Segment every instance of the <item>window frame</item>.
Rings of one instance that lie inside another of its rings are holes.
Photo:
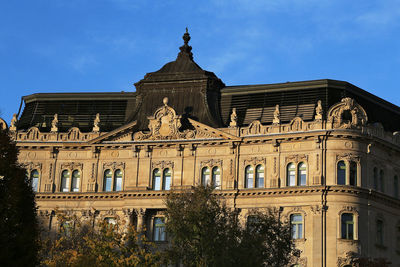
[[[303,161],[295,162],[288,162],[286,165],[285,171],[286,179],[286,185],[287,187],[291,187],[308,186],[309,182],[308,164],[307,161]],[[301,183],[301,173],[300,166],[304,164],[305,172],[305,183],[303,186]],[[290,173],[294,171],[294,176]],[[293,185],[291,182],[293,176]],[[293,168],[289,166],[293,165]]]
[[[169,191],[173,185],[173,168],[167,166],[164,168],[157,167],[153,169],[152,168],[150,183],[151,183],[149,189],[153,190],[154,191]],[[168,172],[167,174],[167,169],[169,171],[169,182],[167,190],[166,187],[167,183],[166,185],[167,180],[166,180]],[[157,183],[156,182],[156,177],[160,178],[159,179],[159,189],[158,187],[156,188]],[[155,171],[158,170],[159,172],[159,176],[155,176]]]
[[[376,219],[375,224],[375,235],[376,237],[375,242],[376,240],[376,245],[381,247],[385,247],[385,222],[383,218],[380,217]],[[379,226],[380,224],[381,228],[379,230]]]
[[[255,189],[266,188],[266,168],[264,163],[260,162],[257,163],[245,165],[244,170],[244,182],[243,187],[246,189]],[[250,178],[252,180],[252,184],[250,188],[249,186],[249,182]],[[251,173],[247,170],[252,169]],[[250,173],[252,176],[252,178],[249,177]],[[262,168],[262,172],[258,170]]]
[[[338,239],[349,241],[358,241],[359,237],[358,231],[359,229],[358,223],[359,221],[359,216],[358,212],[354,210],[350,210],[346,209],[347,210],[342,210],[338,215],[338,225],[339,227],[337,228],[338,232],[337,231],[338,237]],[[350,239],[342,238],[342,215],[345,214],[349,214],[353,215],[353,239]]]
[[[166,231],[166,218],[163,216],[154,216],[151,223],[152,231],[151,230],[152,241],[157,243],[168,242],[167,232]],[[164,230],[160,231],[161,235],[156,232],[156,221],[157,219],[161,219],[163,222],[163,229]],[[161,239],[160,236],[161,236],[165,237]],[[156,239],[156,234],[157,234],[157,238]]]
[[[361,166],[359,161],[354,159],[340,159],[336,161],[335,169],[336,173],[336,184],[339,185],[355,186],[359,186],[361,185],[360,180],[361,170]],[[345,167],[344,174],[344,184],[340,183],[339,182],[339,163],[340,163],[343,162]],[[354,178],[355,179],[354,184],[351,183],[353,170],[355,167]]]
[[[289,214],[289,219],[291,232],[291,236],[292,240],[304,240],[305,238],[305,215],[302,213],[296,212],[292,212],[294,213]],[[299,225],[301,225],[301,235],[300,237],[297,233],[297,237],[294,237],[293,234],[293,225],[296,225],[297,231],[298,234],[299,230]],[[292,217],[294,216],[299,216],[301,217],[301,221],[296,221],[294,224],[292,221]]]
[[[41,176],[41,172],[37,169],[33,169],[29,171],[29,182],[32,189],[34,193],[35,193],[39,192]],[[35,177],[32,177],[34,172],[37,172],[38,174],[36,185],[36,190],[33,186],[33,178]]]
[[[103,170],[102,185],[102,192],[119,192],[124,190],[124,174],[125,176],[124,169],[122,168],[107,168]],[[110,185],[111,189],[110,190],[106,190],[106,184],[105,182],[106,178],[105,173],[108,171],[110,171],[110,179],[111,177]],[[117,171],[120,171],[121,173],[121,186],[120,190],[116,190],[117,182]]]
[[[213,189],[217,190],[221,190],[222,189],[223,171],[222,167],[220,164],[210,165],[209,164],[201,166],[200,173],[200,184],[203,186],[210,185],[214,183],[214,179],[217,177],[214,177],[214,170],[217,169],[219,170],[219,183],[218,185],[214,184],[215,188]],[[208,172],[204,172],[205,169]]]

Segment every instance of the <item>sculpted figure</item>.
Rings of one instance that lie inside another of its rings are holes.
[[[275,109],[274,114],[273,124],[279,124],[280,122],[280,116],[279,105],[276,105]]]
[[[93,124],[93,132],[99,132],[100,130],[99,124],[100,122],[100,115],[101,114],[97,113]]]
[[[11,121],[11,124],[9,129],[11,130],[9,131],[16,131],[17,127],[16,129],[16,124],[18,120],[17,119],[17,113],[16,115],[14,112],[13,117]]]
[[[231,121],[230,122],[230,127],[236,127],[237,125],[237,117],[236,108],[233,108],[232,111],[231,118],[230,116]]]
[[[316,114],[315,116],[315,120],[322,120],[322,116],[323,112],[322,104],[321,100],[318,100],[316,109],[315,110]]]
[[[54,114],[54,117],[51,124],[52,126],[51,128],[51,132],[57,132],[58,130],[58,126],[57,128],[58,122],[58,114]]]

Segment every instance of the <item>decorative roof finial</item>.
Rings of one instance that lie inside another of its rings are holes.
[[[188,41],[189,42],[191,38],[189,32],[188,33],[188,29],[186,26],[186,31],[182,37],[184,41],[184,45],[179,48],[180,49],[180,53],[178,54],[178,58],[187,57],[189,57],[192,61],[193,59],[193,54],[191,53],[192,47],[188,45]]]

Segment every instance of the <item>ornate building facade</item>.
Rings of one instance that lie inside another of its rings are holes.
[[[35,94],[23,97],[25,105],[22,113],[14,116],[9,129],[20,150],[19,160],[26,168],[36,194],[38,212],[43,224],[50,228],[59,227],[53,212],[56,208],[74,213],[88,220],[112,220],[119,218],[139,227],[145,226],[151,238],[159,243],[167,241],[163,226],[164,199],[169,190],[187,189],[193,186],[212,182],[217,185],[216,192],[225,197],[230,206],[240,209],[244,220],[248,209],[274,207],[282,218],[291,221],[296,246],[302,252],[292,266],[350,266],[355,258],[362,256],[386,258],[400,267],[400,202],[399,198],[400,148],[400,108],[346,82],[330,80],[321,80],[261,85],[227,86],[213,73],[203,70],[194,62],[189,42],[190,34],[184,33],[184,42],[176,60],[165,65],[158,71],[146,74],[144,78],[135,84],[136,92],[100,93]],[[9,127],[2,120],[3,127]]]

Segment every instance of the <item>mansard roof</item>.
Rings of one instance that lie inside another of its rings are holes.
[[[50,131],[51,124],[54,114],[58,114],[58,125],[59,131],[66,131],[72,127],[77,127],[83,132],[88,132],[92,130],[96,113],[100,114],[100,131],[111,131],[135,121],[135,126],[139,131],[148,130],[149,118],[166,96],[169,100],[169,104],[184,120],[191,119],[214,128],[229,127],[230,118],[233,108],[236,108],[238,126],[245,126],[256,120],[263,124],[272,124],[275,107],[279,104],[280,118],[281,123],[289,122],[296,117],[301,117],[303,121],[313,120],[317,103],[321,99],[323,113],[327,114],[328,109],[344,97],[354,98],[367,112],[370,123],[381,123],[386,131],[400,131],[400,108],[347,82],[328,79],[270,84],[252,85],[226,86],[214,73],[204,70],[193,61],[192,47],[188,45],[191,36],[187,31],[183,36],[184,44],[180,49],[176,60],[166,64],[158,71],[147,73],[144,78],[135,84],[137,92],[105,93],[63,93],[35,94],[24,97],[25,107],[17,125],[19,129],[25,130],[33,126],[37,127],[42,131]]]

